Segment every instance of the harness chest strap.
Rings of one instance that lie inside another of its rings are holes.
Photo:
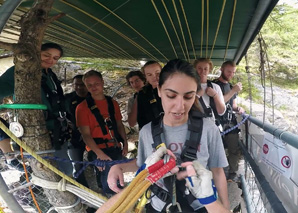
[[[110,135],[113,140],[114,146],[115,148],[119,146],[119,143],[116,142],[122,142],[123,140],[118,131],[118,130],[115,117],[115,111],[112,99],[110,96],[105,96],[106,99],[108,104],[109,118],[111,119],[107,120],[109,119],[104,120],[103,116],[101,115],[100,111],[91,95],[89,95],[86,99],[88,107],[92,113],[95,117],[102,131],[103,135],[107,135],[108,133],[106,127],[108,127]],[[110,131],[113,130],[114,134],[114,138]]]
[[[203,119],[204,115],[200,112],[195,110],[191,110],[189,114],[189,118],[187,138],[182,151],[180,157],[183,162],[190,161],[197,159],[197,150],[200,144],[202,134],[203,126]],[[172,202],[173,195],[170,192],[174,191],[170,188],[173,186],[175,180],[173,180],[170,178],[165,178],[164,180],[165,184],[169,191],[169,192],[161,188],[155,184],[152,186],[150,188],[154,194],[156,196],[163,201],[166,202],[166,206]],[[162,116],[160,116],[159,119],[155,119],[151,124],[152,135],[154,144],[152,145],[154,150],[157,147],[162,143],[164,139],[163,132],[163,127]],[[179,184],[180,191],[185,192],[185,184]],[[190,202],[195,199],[194,197],[189,199]]]

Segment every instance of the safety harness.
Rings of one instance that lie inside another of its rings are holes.
[[[121,142],[123,142],[123,140],[121,136],[118,131],[117,125],[115,117],[115,111],[112,99],[110,96],[105,96],[106,100],[107,100],[109,116],[105,120],[103,117],[100,112],[100,111],[91,95],[88,95],[86,99],[89,108],[95,117],[102,131],[103,135],[107,135],[108,134],[111,136],[112,140],[105,139],[101,138],[94,138],[94,140],[99,147],[99,148],[104,149],[121,147]],[[113,135],[111,131],[112,131],[113,129],[114,135]],[[108,132],[107,130],[108,127]]]
[[[215,104],[214,99],[213,97],[209,97],[210,105],[210,107],[207,107],[203,100],[203,97],[201,97],[200,96],[199,101],[204,111],[205,117],[212,117],[212,110],[213,112],[215,117],[219,117],[218,113],[217,112]],[[209,80],[207,80],[207,87],[209,87],[213,88],[212,82]]]
[[[138,110],[138,120],[139,128],[141,129],[144,125],[148,123],[154,119],[157,119],[163,111],[161,104],[161,100],[159,96],[157,94],[157,89],[153,89],[151,85],[150,84],[145,86],[144,86],[142,90],[140,92],[138,98]]]
[[[225,131],[225,130],[230,128],[236,125],[237,123],[236,117],[232,107],[233,105],[233,100],[237,97],[233,96],[226,104],[226,110],[224,114],[225,115],[220,116],[217,114],[215,114],[216,123],[219,127],[221,124],[221,131]],[[218,79],[216,79],[212,82],[219,85],[224,96],[229,90],[227,91],[225,87],[225,83],[222,82]],[[238,127],[234,130],[230,132],[233,133],[238,133],[239,131]],[[232,84],[228,83],[229,85],[230,91],[233,87]]]
[[[185,181],[177,181],[174,175],[164,179],[165,186],[169,190],[167,191],[155,184],[150,187],[151,192],[161,200],[166,203],[164,210],[175,211],[179,210],[179,206],[183,206],[187,205],[191,208],[189,205],[196,199],[191,193],[186,194],[187,189],[185,186]],[[177,160],[184,162],[189,161],[193,161],[197,159],[197,151],[200,144],[202,134],[203,124],[203,117],[205,117],[203,113],[199,111],[192,109],[189,113],[188,127],[188,131],[186,140],[181,153],[180,160],[178,156]],[[163,114],[157,119],[153,120],[151,124],[152,135],[154,143],[153,144],[153,149],[159,148],[157,147],[165,141],[163,130]],[[188,200],[185,203],[185,197]]]
[[[53,125],[51,129],[51,136],[54,147],[57,150],[61,149],[61,145],[70,138],[69,129],[66,118],[66,113],[64,101],[63,91],[60,85],[61,83],[51,69],[48,68],[46,76],[44,73],[42,76],[41,86],[50,105],[46,111],[45,118],[47,123],[53,122]],[[48,85],[53,84],[53,88]],[[50,82],[46,82],[49,80]]]

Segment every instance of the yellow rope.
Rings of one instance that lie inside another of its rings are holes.
[[[168,38],[173,50],[176,57],[177,59],[178,57],[178,56],[175,49],[170,36],[169,35],[169,34],[162,18],[154,2],[154,0],[151,0],[151,1],[156,12],[161,22],[161,24],[162,24],[166,34]]]
[[[55,23],[59,23],[58,24],[68,28],[78,33],[79,34],[72,33],[74,34],[81,37],[81,35],[83,35],[90,39],[90,40],[87,40],[97,47],[106,51],[109,51],[114,54],[120,56],[118,57],[123,58],[124,56],[128,57],[127,56],[132,59],[135,59],[132,56],[127,53],[120,51],[114,47],[110,45],[109,45],[102,41],[93,37],[86,33],[69,26],[61,22],[57,21]],[[57,26],[54,23],[50,26],[48,27]],[[99,44],[97,44],[91,40],[93,40],[95,41]]]
[[[147,201],[147,197],[150,197],[151,193],[150,190],[146,190],[146,191],[142,196],[140,200],[134,210],[135,210],[135,213],[139,213],[143,212],[144,206],[146,205]],[[148,191],[149,195],[149,196],[146,195]]]
[[[97,50],[94,46],[96,45],[91,46],[86,44],[86,40],[85,42],[82,40],[76,38],[75,39],[76,35],[70,36],[67,35],[69,32],[68,33],[64,31],[62,32],[49,27],[47,30],[47,32],[54,32],[54,34],[59,38],[66,37],[70,38],[66,40],[64,39],[66,42],[78,47],[76,48],[80,48],[83,49],[87,52],[88,52],[92,53],[95,57],[97,54]],[[87,46],[85,49],[83,46]],[[79,44],[83,44],[83,45],[79,45]]]
[[[71,19],[85,27],[90,31],[94,33],[107,41],[120,50],[123,54],[128,56],[129,58],[134,59],[133,57],[120,47],[107,38],[102,35],[96,31],[91,28],[87,25],[71,16],[67,14],[66,16]],[[91,36],[85,32],[82,32],[68,25],[62,23],[58,21],[55,21],[66,26],[71,29],[75,30],[86,36],[90,37],[95,40],[99,42],[103,45],[113,49],[113,47]],[[56,10],[56,11],[61,13],[62,11],[59,10],[55,8],[52,9]]]
[[[129,42],[138,49],[147,55],[154,60],[158,61],[158,59],[149,52],[146,50],[141,46],[137,43],[135,42],[127,36],[122,33],[116,29],[114,28],[110,25],[96,17],[88,13],[82,9],[74,5],[69,3],[64,0],[60,0],[60,1],[69,6],[73,8],[86,15],[95,20],[106,27],[111,30],[115,33]]]
[[[211,51],[209,58],[211,58],[213,53],[213,51],[217,38],[221,22],[225,6],[226,0],[223,0],[223,3],[220,16],[217,28],[215,37],[213,43]]]
[[[122,204],[125,199],[127,199],[127,196],[133,191],[135,187],[141,183],[147,176],[148,175],[148,171],[146,170],[144,170],[140,172],[132,181],[124,190],[123,193],[117,201],[107,212],[107,213],[111,213],[115,212],[116,209]]]
[[[70,44],[72,45],[68,47],[70,48],[75,49],[77,50],[80,49],[82,51],[92,55],[95,57],[97,56],[97,53],[91,51],[81,47],[74,43],[71,43],[70,41],[60,38],[62,37],[54,36],[53,34],[49,35],[51,36],[51,39],[55,39],[60,42],[57,43],[63,43],[65,47],[65,44]],[[47,36],[47,33],[46,34]]]
[[[174,0],[172,0],[172,1],[174,8],[176,14],[180,29],[181,33],[184,43],[185,49],[187,56],[188,61],[190,61],[189,53],[186,42],[183,30],[180,19],[177,9],[176,5]]]
[[[206,52],[205,57],[206,59],[208,56],[208,52],[209,46],[208,48],[209,42],[209,0],[207,0],[206,8],[207,12],[207,19],[206,34],[206,47],[205,54]]]
[[[147,180],[144,180],[142,184],[139,185],[139,187],[136,187],[133,193],[129,194],[129,195],[125,201],[125,203],[124,201],[120,207],[119,205],[119,210],[117,211],[115,211],[115,213],[119,213],[126,212],[132,208],[142,194],[151,186],[151,182]]]
[[[47,161],[45,160],[34,152],[29,146],[14,135],[0,120],[0,128],[14,141],[27,152],[31,155],[38,161],[44,165],[52,171],[66,180],[71,183],[77,186],[94,195],[103,200],[107,200],[107,198],[93,191],[79,183],[73,179],[69,177],[60,171],[55,167]]]
[[[229,45],[230,40],[233,27],[234,19],[236,10],[237,0],[234,0],[233,14],[232,15],[230,27],[228,39],[225,52],[224,57],[224,61],[225,61],[227,53],[227,52]]]
[[[160,52],[160,50],[156,48],[153,44],[140,33],[128,23],[123,19],[111,10],[101,3],[96,0],[93,1],[95,2],[101,6],[109,12],[115,16],[119,19],[130,28],[135,32],[147,42],[167,61],[169,60],[164,54]]]
[[[196,52],[195,50],[193,41],[190,29],[186,15],[182,2],[182,0],[180,0],[180,5],[182,10],[186,25],[190,39],[193,51],[194,57],[196,60]]]
[[[204,34],[204,0],[202,0],[202,11],[201,9],[202,13],[201,16],[202,14],[201,27],[201,46],[200,57],[202,57],[202,53]]]
[[[181,41],[177,31],[176,30],[174,23],[165,4],[164,1],[165,0],[163,0],[161,1],[167,14],[171,24],[176,36],[180,46],[183,54],[185,58],[186,58],[186,57]]]

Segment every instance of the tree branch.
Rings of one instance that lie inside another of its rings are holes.
[[[2,42],[0,40],[0,48],[6,49],[7,50],[14,51],[17,44]]]
[[[65,13],[60,13],[60,14],[53,16],[47,19],[47,24],[49,24],[58,19],[66,15]]]

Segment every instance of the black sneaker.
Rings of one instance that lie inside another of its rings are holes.
[[[228,182],[239,182],[240,181],[239,176],[235,173],[229,173],[227,179]]]
[[[22,164],[22,163],[19,162],[18,159],[15,158],[7,161],[6,159],[6,164],[7,164],[9,168],[18,170],[19,171],[24,172],[24,168]],[[29,171],[31,171],[31,167],[30,166],[26,166],[27,171],[31,172]]]

